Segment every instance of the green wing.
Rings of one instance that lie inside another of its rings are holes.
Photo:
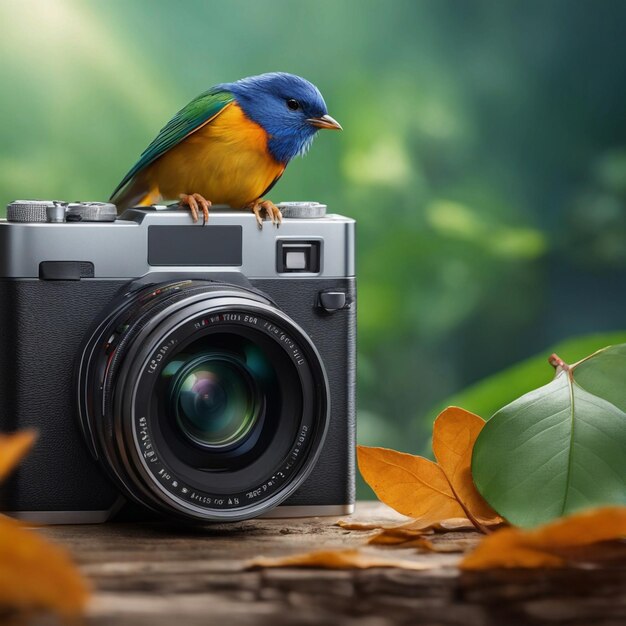
[[[111,201],[115,202],[122,194],[120,193],[135,175],[170,149],[181,142],[184,138],[195,131],[221,112],[225,106],[235,99],[229,92],[215,89],[211,89],[193,100],[176,114],[161,130],[157,136],[141,155],[138,161],[126,175],[111,195]]]

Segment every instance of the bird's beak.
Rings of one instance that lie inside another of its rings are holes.
[[[333,118],[327,114],[320,117],[314,118],[310,118],[306,120],[308,123],[318,128],[323,129],[343,130],[341,125]]]

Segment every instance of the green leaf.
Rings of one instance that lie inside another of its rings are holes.
[[[578,385],[590,392],[607,400],[622,410],[626,412],[626,386],[624,377],[626,358],[626,343],[601,350],[590,357],[573,366],[575,380]]]
[[[475,444],[472,462],[472,474],[478,490],[493,508],[512,523],[521,526],[533,526],[587,507],[611,504],[626,504],[626,395],[623,389],[626,372],[626,344],[598,352],[575,366],[560,372],[552,382],[525,395],[498,411],[484,427]]]
[[[569,339],[552,346],[532,357],[503,370],[470,386],[433,407],[428,413],[426,420],[431,425],[437,415],[447,406],[460,406],[486,419],[506,404],[513,398],[518,397],[544,384],[546,380],[546,365],[549,355],[556,352],[567,362],[574,363],[605,346],[626,342],[626,332],[620,331],[610,333],[586,335]],[[626,406],[620,407],[626,410]]]

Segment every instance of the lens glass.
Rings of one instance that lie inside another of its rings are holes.
[[[199,445],[209,448],[223,448],[238,444],[244,440],[252,429],[259,416],[259,408],[262,403],[252,378],[246,370],[245,365],[232,356],[224,353],[208,353],[193,358],[183,366],[177,374],[171,387],[170,400],[179,428],[189,439]]]
[[[270,468],[253,467],[258,460],[272,452],[285,454],[297,422],[290,417],[301,413],[301,394],[297,377],[284,352],[274,341],[255,331],[230,327],[228,332],[211,332],[182,345],[162,369],[155,407],[164,446],[163,454],[177,470],[197,479],[196,486],[209,479],[209,472],[220,473],[217,488],[229,486],[246,467],[254,471]],[[242,482],[251,478],[242,476]]]

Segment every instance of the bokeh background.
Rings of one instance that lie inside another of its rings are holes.
[[[358,220],[359,338],[359,442],[428,454],[432,418],[440,407],[456,401],[488,418],[497,408],[551,377],[545,357],[556,343],[565,358],[578,358],[605,344],[626,339],[626,247],[626,2],[587,0],[409,0],[225,1],[187,0],[2,0],[0,7],[0,204],[22,197],[104,200],[162,125],[195,95],[216,83],[275,69],[297,73],[311,79],[324,93],[331,113],[345,126],[342,134],[321,133],[308,157],[292,163],[271,199],[314,199]]]

